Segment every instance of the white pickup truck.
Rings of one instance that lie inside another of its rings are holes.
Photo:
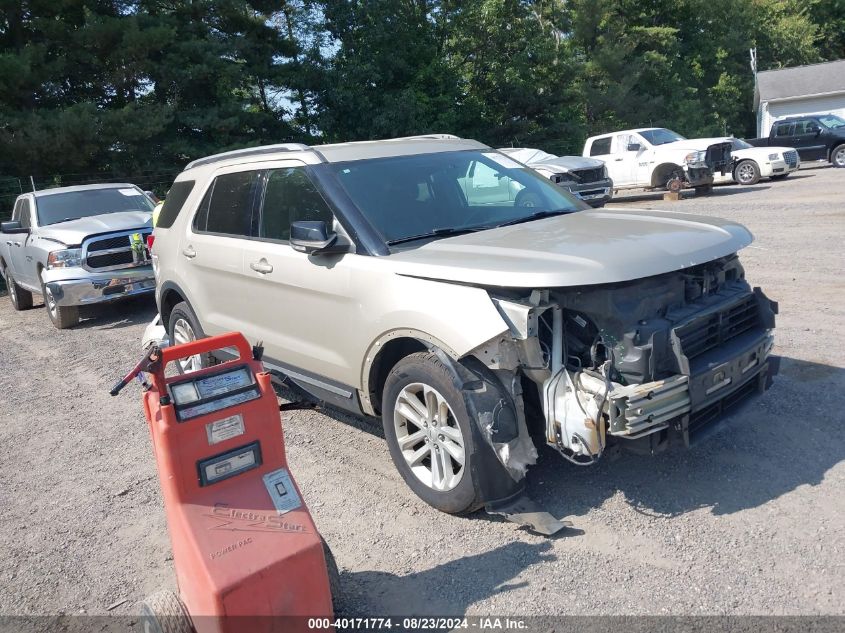
[[[630,189],[663,189],[678,191],[684,187],[694,187],[697,193],[705,193],[711,190],[715,173],[726,174],[732,171],[731,138],[710,138],[688,139],[666,128],[644,128],[622,131],[587,138],[582,155],[603,161],[616,191]]]
[[[60,330],[78,324],[80,306],[113,301],[125,297],[154,292],[155,279],[145,241],[152,231],[152,202],[137,186],[126,183],[62,187],[21,194],[16,201],[11,220],[0,223],[0,269],[14,310],[25,310],[33,307],[33,295],[41,295],[51,321]]]

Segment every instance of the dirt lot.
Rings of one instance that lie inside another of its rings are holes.
[[[342,415],[300,412],[286,416],[285,433],[293,471],[342,570],[342,609],[345,615],[403,614],[845,614],[845,300],[845,170],[811,167],[785,180],[748,187],[719,187],[711,197],[663,203],[659,195],[627,197],[612,204],[730,217],[749,226],[757,241],[743,253],[747,276],[780,303],[776,352],[784,357],[781,374],[772,390],[692,451],[673,450],[655,457],[624,456],[592,468],[576,468],[547,450],[529,476],[530,494],[557,516],[571,519],[580,532],[556,539],[542,538],[483,514],[455,519],[424,506],[400,481],[377,429]],[[125,599],[111,614],[135,614],[145,594],[173,584],[169,546],[153,460],[136,386],[111,399],[107,389],[139,354],[139,336],[154,312],[152,301],[132,301],[109,311],[95,312],[76,329],[56,332],[41,309],[15,314],[5,297],[0,302],[0,444],[6,453],[0,464],[0,501],[2,505],[0,614],[105,613],[108,606]]]

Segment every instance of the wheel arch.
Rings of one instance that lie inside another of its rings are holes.
[[[162,286],[159,296],[159,310],[162,324],[167,328],[172,310],[179,302],[186,302],[196,316],[197,314],[188,298],[186,293],[176,284],[172,282],[165,282]]]
[[[651,184],[652,187],[660,187],[665,185],[668,181],[671,174],[676,171],[683,173],[683,169],[680,165],[670,162],[665,162],[660,164],[652,171]]]
[[[457,360],[460,356],[440,339],[419,330],[402,328],[384,333],[370,345],[365,356],[362,372],[360,396],[362,408],[367,415],[379,415],[381,407],[381,396],[387,376],[394,366],[401,360],[411,354],[435,348],[440,350],[452,359]]]

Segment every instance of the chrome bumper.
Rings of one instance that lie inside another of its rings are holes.
[[[49,271],[44,271],[44,282],[59,306],[87,305],[111,301],[131,296],[154,292],[156,283],[151,267],[143,267],[143,269],[110,271],[109,273],[89,273],[79,270],[86,276],[67,278],[74,269]]]
[[[589,204],[599,202],[603,203],[609,201],[612,197],[612,182],[609,178],[594,182],[583,184],[569,185],[563,186],[576,197]]]

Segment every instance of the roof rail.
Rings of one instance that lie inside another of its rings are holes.
[[[284,143],[269,145],[245,148],[221,153],[195,160],[189,163],[184,169],[187,170],[203,165],[211,164],[232,158],[244,157],[258,155],[281,152],[308,151],[313,148],[300,143]]]
[[[460,140],[460,137],[452,134],[436,133],[429,134],[424,134],[388,139],[392,141],[399,141],[421,139],[446,140]]]

